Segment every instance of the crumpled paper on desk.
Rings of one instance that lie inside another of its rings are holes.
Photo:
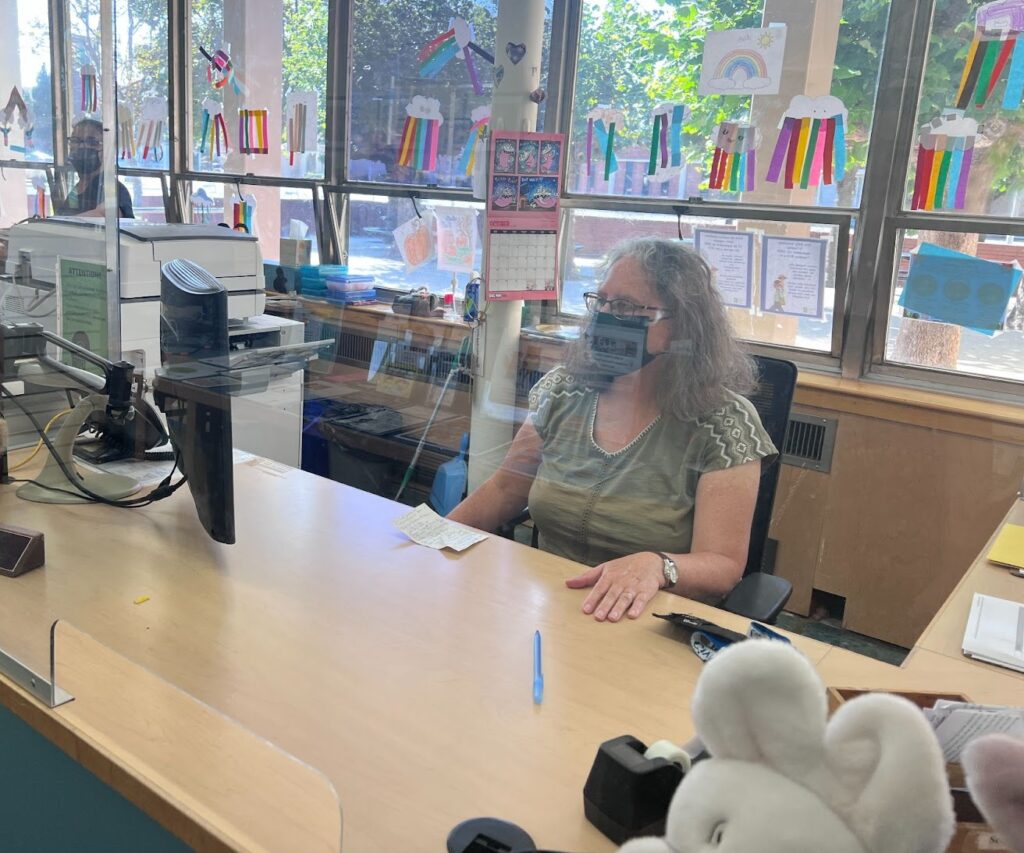
[[[396,527],[418,544],[439,550],[446,547],[460,552],[489,537],[485,534],[444,519],[436,513],[426,504],[422,504],[395,520]]]

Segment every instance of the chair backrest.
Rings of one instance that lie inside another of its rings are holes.
[[[756,389],[748,398],[758,411],[763,425],[781,454],[783,447],[797,376],[797,368],[792,362],[757,355],[753,356],[758,370],[758,384]],[[767,541],[780,469],[780,462],[777,457],[772,463],[763,466],[751,530],[747,564],[744,571],[744,575],[763,570],[764,554]]]

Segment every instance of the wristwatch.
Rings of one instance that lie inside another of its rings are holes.
[[[674,560],[666,554],[662,552],[653,552],[662,558],[663,564],[662,568],[664,579],[664,583],[660,589],[667,589],[673,587],[678,583],[679,577],[678,567]]]

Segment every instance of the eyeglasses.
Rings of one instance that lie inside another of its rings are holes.
[[[72,136],[67,138],[67,144],[69,148],[88,148],[96,150],[101,150],[103,146],[102,141],[93,139],[84,139]]]
[[[585,292],[583,297],[586,308],[590,313],[595,314],[600,312],[607,306],[609,313],[617,319],[624,320],[638,318],[647,318],[654,324],[662,319],[672,316],[670,312],[658,306],[639,305],[627,299],[607,299],[595,292]],[[653,311],[653,315],[646,313]]]

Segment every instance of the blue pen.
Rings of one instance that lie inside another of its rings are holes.
[[[541,653],[541,635],[538,629],[534,635],[534,666],[533,689],[533,700],[535,704],[540,704],[543,698],[544,684],[544,679],[542,670]]]

